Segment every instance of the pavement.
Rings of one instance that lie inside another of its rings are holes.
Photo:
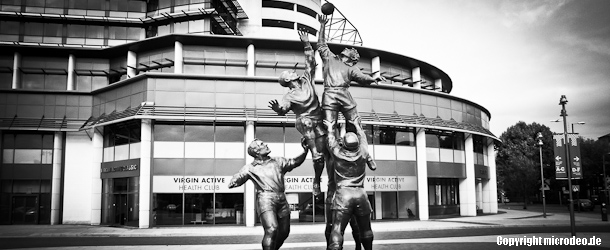
[[[140,237],[213,236],[263,235],[263,230],[261,226],[248,227],[235,225],[219,226],[157,227],[146,229],[119,227],[83,225],[4,225],[0,227],[0,241],[4,238],[37,237]],[[433,217],[428,220],[372,221],[372,228],[375,232],[437,230],[470,228],[493,228],[539,226],[570,226],[570,220],[569,213],[547,213],[547,217],[543,218],[542,213],[537,211],[519,209],[518,206],[502,206],[496,214],[486,214],[470,217],[449,217],[437,218]],[[420,243],[424,242],[496,242],[499,236],[472,236],[468,237],[456,237],[375,241],[375,244],[399,244],[416,242]],[[610,225],[610,221],[602,221],[600,213],[594,214],[575,214],[575,223],[578,228],[590,226]],[[313,224],[299,223],[292,223],[290,234],[319,234],[324,231],[324,225],[320,223]],[[233,244],[208,246],[204,245],[191,246],[183,249],[260,249],[260,243],[250,244]],[[610,233],[579,233],[577,237],[590,237],[595,236],[602,239],[603,246],[610,247]],[[285,244],[284,248],[316,247],[318,243],[323,248],[324,243],[309,242],[311,243],[295,243]],[[555,234],[536,234],[535,237],[570,237],[570,232]],[[155,249],[155,246],[141,246],[123,246],[122,249]],[[80,247],[71,249],[114,249],[117,247]],[[506,235],[503,237],[527,237],[527,235]],[[346,245],[354,244],[346,241]],[[158,249],[168,249],[168,245],[163,248]],[[61,249],[59,248],[44,248],[48,249]],[[348,227],[346,235],[350,232]],[[307,244],[302,246],[298,244]]]

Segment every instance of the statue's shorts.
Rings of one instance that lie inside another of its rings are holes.
[[[372,211],[366,192],[363,188],[357,187],[338,187],[335,193],[332,205],[332,210],[337,210],[342,212],[346,214],[353,214],[358,216],[362,216],[369,215]]]
[[[284,193],[266,192],[259,192],[257,201],[258,205],[258,213],[259,217],[265,212],[272,211],[276,213],[279,218],[283,218],[290,215],[290,209]]]
[[[350,110],[356,107],[356,103],[348,90],[348,87],[326,87],[324,90],[322,100],[322,109],[327,110],[339,111],[341,112]]]
[[[323,157],[324,143],[316,143],[316,139],[326,135],[326,131],[324,129],[322,121],[320,118],[311,117],[307,116],[301,116],[296,119],[295,128],[308,140],[309,140],[308,144],[312,154],[312,159],[315,160],[319,159]]]

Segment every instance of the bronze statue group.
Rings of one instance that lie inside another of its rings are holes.
[[[299,31],[300,39],[303,43],[306,62],[305,71],[301,76],[291,71],[283,71],[279,77],[279,84],[290,89],[281,102],[272,99],[268,106],[281,116],[292,110],[297,117],[295,127],[302,135],[303,152],[295,158],[269,157],[270,149],[263,141],[256,139],[250,144],[247,150],[248,154],[254,158],[253,162],[244,166],[232,179],[229,185],[230,189],[242,185],[249,179],[254,183],[257,194],[257,212],[264,230],[262,245],[263,250],[275,250],[280,248],[290,233],[290,208],[285,196],[284,175],[304,162],[307,152],[311,151],[314,164],[314,196],[321,195],[320,178],[325,167],[328,175],[328,190],[325,204],[327,218],[325,234],[327,243],[327,249],[342,249],[344,232],[347,224],[351,226],[357,249],[372,250],[373,234],[371,228],[370,215],[372,209],[364,189],[365,169],[376,170],[376,164],[368,152],[367,140],[356,108],[356,104],[349,91],[350,82],[354,81],[360,84],[369,84],[379,81],[384,81],[384,77],[372,77],[361,72],[355,65],[359,59],[359,53],[353,48],[346,48],[338,56],[332,53],[326,43],[324,27],[328,21],[327,16],[319,16],[320,26],[317,48],[323,63],[324,92],[320,103],[314,88],[314,79],[316,64],[312,47],[305,31]],[[346,132],[342,137],[337,125],[338,112],[342,113],[346,120]]]

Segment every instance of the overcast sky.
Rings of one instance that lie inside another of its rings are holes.
[[[528,123],[537,122],[550,127],[553,132],[563,132],[563,124],[548,122],[561,117],[559,101],[562,94],[567,96],[568,130],[572,130],[570,123],[585,121],[585,125],[574,125],[574,131],[587,138],[596,139],[610,132],[610,1],[606,0],[374,0],[331,0],[359,31],[366,47],[376,48],[404,55],[430,63],[447,73],[453,80],[452,95],[470,100],[483,106],[491,112],[491,131],[498,137],[509,127],[520,121]]]

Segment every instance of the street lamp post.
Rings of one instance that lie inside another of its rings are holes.
[[[541,189],[543,205],[543,218],[546,218],[546,210],[545,191],[544,187],[545,185],[544,181],[543,168],[542,149],[543,144],[542,139],[543,137],[541,132],[538,132],[537,136],[538,140],[538,144],[540,156],[540,161],[541,181]]]
[[[602,155],[602,170],[604,174],[604,176],[602,179],[602,180],[604,183],[604,198],[605,198],[603,202],[607,202],[606,203],[607,206],[610,202],[608,195],[608,183],[606,180],[606,155],[610,153],[604,153],[606,154]]]
[[[561,116],[563,117],[564,131],[565,155],[566,169],[568,181],[569,197],[570,224],[571,230],[571,235],[576,237],[575,225],[574,210],[573,206],[572,185],[572,171],[571,167],[568,141],[567,124],[566,118],[567,114],[565,106],[568,102],[566,96],[562,94],[559,105],[562,105]]]

